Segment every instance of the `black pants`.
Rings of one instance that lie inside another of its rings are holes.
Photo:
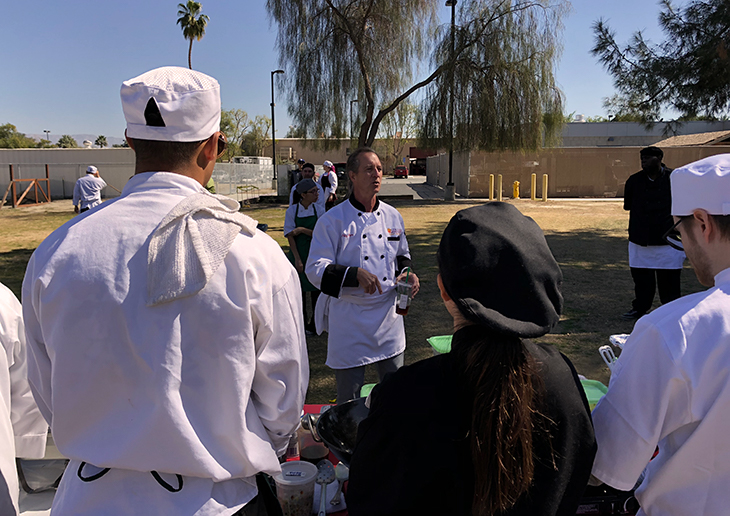
[[[675,300],[681,296],[680,279],[681,269],[659,269],[631,268],[631,272],[635,287],[635,298],[632,303],[633,310],[643,313],[649,312],[658,286],[659,296],[662,305]]]
[[[316,305],[320,292],[319,290],[309,291],[311,303],[311,317],[307,317],[307,304],[306,302],[307,292],[302,292],[302,305],[305,325],[305,329],[311,331],[315,331],[315,327],[314,314]]]
[[[232,516],[284,516],[275,492],[275,487],[273,479],[269,476],[260,472],[256,477],[258,493],[251,501]]]

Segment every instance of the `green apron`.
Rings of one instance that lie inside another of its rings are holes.
[[[294,237],[295,242],[300,258],[306,267],[307,261],[311,245],[312,236],[301,234]],[[318,219],[316,206],[313,206],[314,211],[314,215],[303,217],[298,216],[299,203],[297,203],[295,214],[295,227],[299,227],[313,230]],[[305,273],[299,273],[301,287],[303,292],[309,292],[318,290],[315,286],[310,283]],[[290,249],[288,256],[292,264],[295,264],[294,255]]]

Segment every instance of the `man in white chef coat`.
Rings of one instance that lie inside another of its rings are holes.
[[[42,414],[49,421],[58,450],[71,460],[53,503],[53,515],[197,515],[268,514],[263,508],[273,496],[259,472],[274,474],[281,470],[278,461],[298,423],[308,383],[308,367],[298,275],[274,240],[256,229],[256,221],[238,212],[238,202],[205,191],[217,158],[227,147],[220,129],[220,87],[214,78],[185,68],[162,67],[124,82],[121,91],[127,138],[136,155],[136,174],[127,182],[121,196],[106,203],[104,210],[91,210],[60,227],[41,244],[30,259],[23,286],[24,312],[30,353],[29,379]]]
[[[15,457],[32,458],[40,458],[44,457],[48,427],[33,398],[27,378],[27,356],[21,304],[9,288],[0,283],[0,514],[9,516],[18,513],[18,502],[19,488]]]
[[[413,287],[413,296],[419,291],[419,279],[411,270],[411,259],[402,218],[396,209],[377,199],[382,179],[382,165],[376,153],[371,148],[359,148],[348,157],[347,170],[352,186],[352,193],[348,200],[339,204],[330,210],[319,220],[315,229],[306,268],[307,277],[322,293],[318,300],[315,315],[318,332],[328,331],[327,365],[335,370],[338,404],[358,397],[364,380],[364,369],[367,364],[375,364],[380,378],[402,366],[405,347],[405,335],[403,317],[395,313],[395,285],[398,279],[407,276]]]
[[[325,202],[325,192],[320,183],[315,179],[315,169],[313,163],[305,163],[301,170],[301,179],[312,179],[315,183],[319,191],[319,195],[315,204],[319,212],[323,213],[326,211]],[[291,206],[296,204],[300,201],[300,197],[296,189],[297,183],[290,189],[289,205]]]
[[[673,227],[667,234],[668,244],[685,251],[698,279],[709,290],[680,298],[662,306],[639,320],[613,370],[608,391],[592,412],[598,449],[592,472],[597,479],[623,491],[631,489],[646,467],[645,479],[635,493],[642,507],[639,515],[710,515],[727,514],[730,506],[730,440],[727,436],[730,425],[730,154],[709,157],[674,170],[671,177]],[[657,447],[658,455],[650,461]]]
[[[97,167],[91,165],[87,167],[85,176],[78,179],[75,183],[73,197],[74,213],[82,213],[102,203],[101,196],[101,192],[107,185],[105,181],[100,177]]]

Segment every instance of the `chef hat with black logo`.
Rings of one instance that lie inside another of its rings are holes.
[[[524,338],[534,338],[546,334],[558,323],[563,303],[561,291],[562,273],[548,246],[542,231],[533,219],[522,215],[512,204],[491,202],[486,204],[462,210],[456,213],[444,231],[437,254],[440,272],[446,292],[466,318],[497,333]]]
[[[126,136],[134,139],[181,142],[193,142],[205,140],[220,129],[221,111],[220,88],[219,83],[213,78],[202,73],[181,67],[161,67],[147,72],[137,77],[123,82],[121,89],[122,106],[127,125]]]

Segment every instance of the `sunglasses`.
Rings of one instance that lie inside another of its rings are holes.
[[[227,149],[228,145],[227,139],[224,133],[220,132],[219,135],[217,143],[217,149],[218,155],[216,156],[220,157]]]
[[[680,251],[684,251],[683,244],[681,240],[681,235],[678,229],[679,224],[685,219],[681,218],[663,235],[663,238],[667,243],[670,246],[675,249]]]

